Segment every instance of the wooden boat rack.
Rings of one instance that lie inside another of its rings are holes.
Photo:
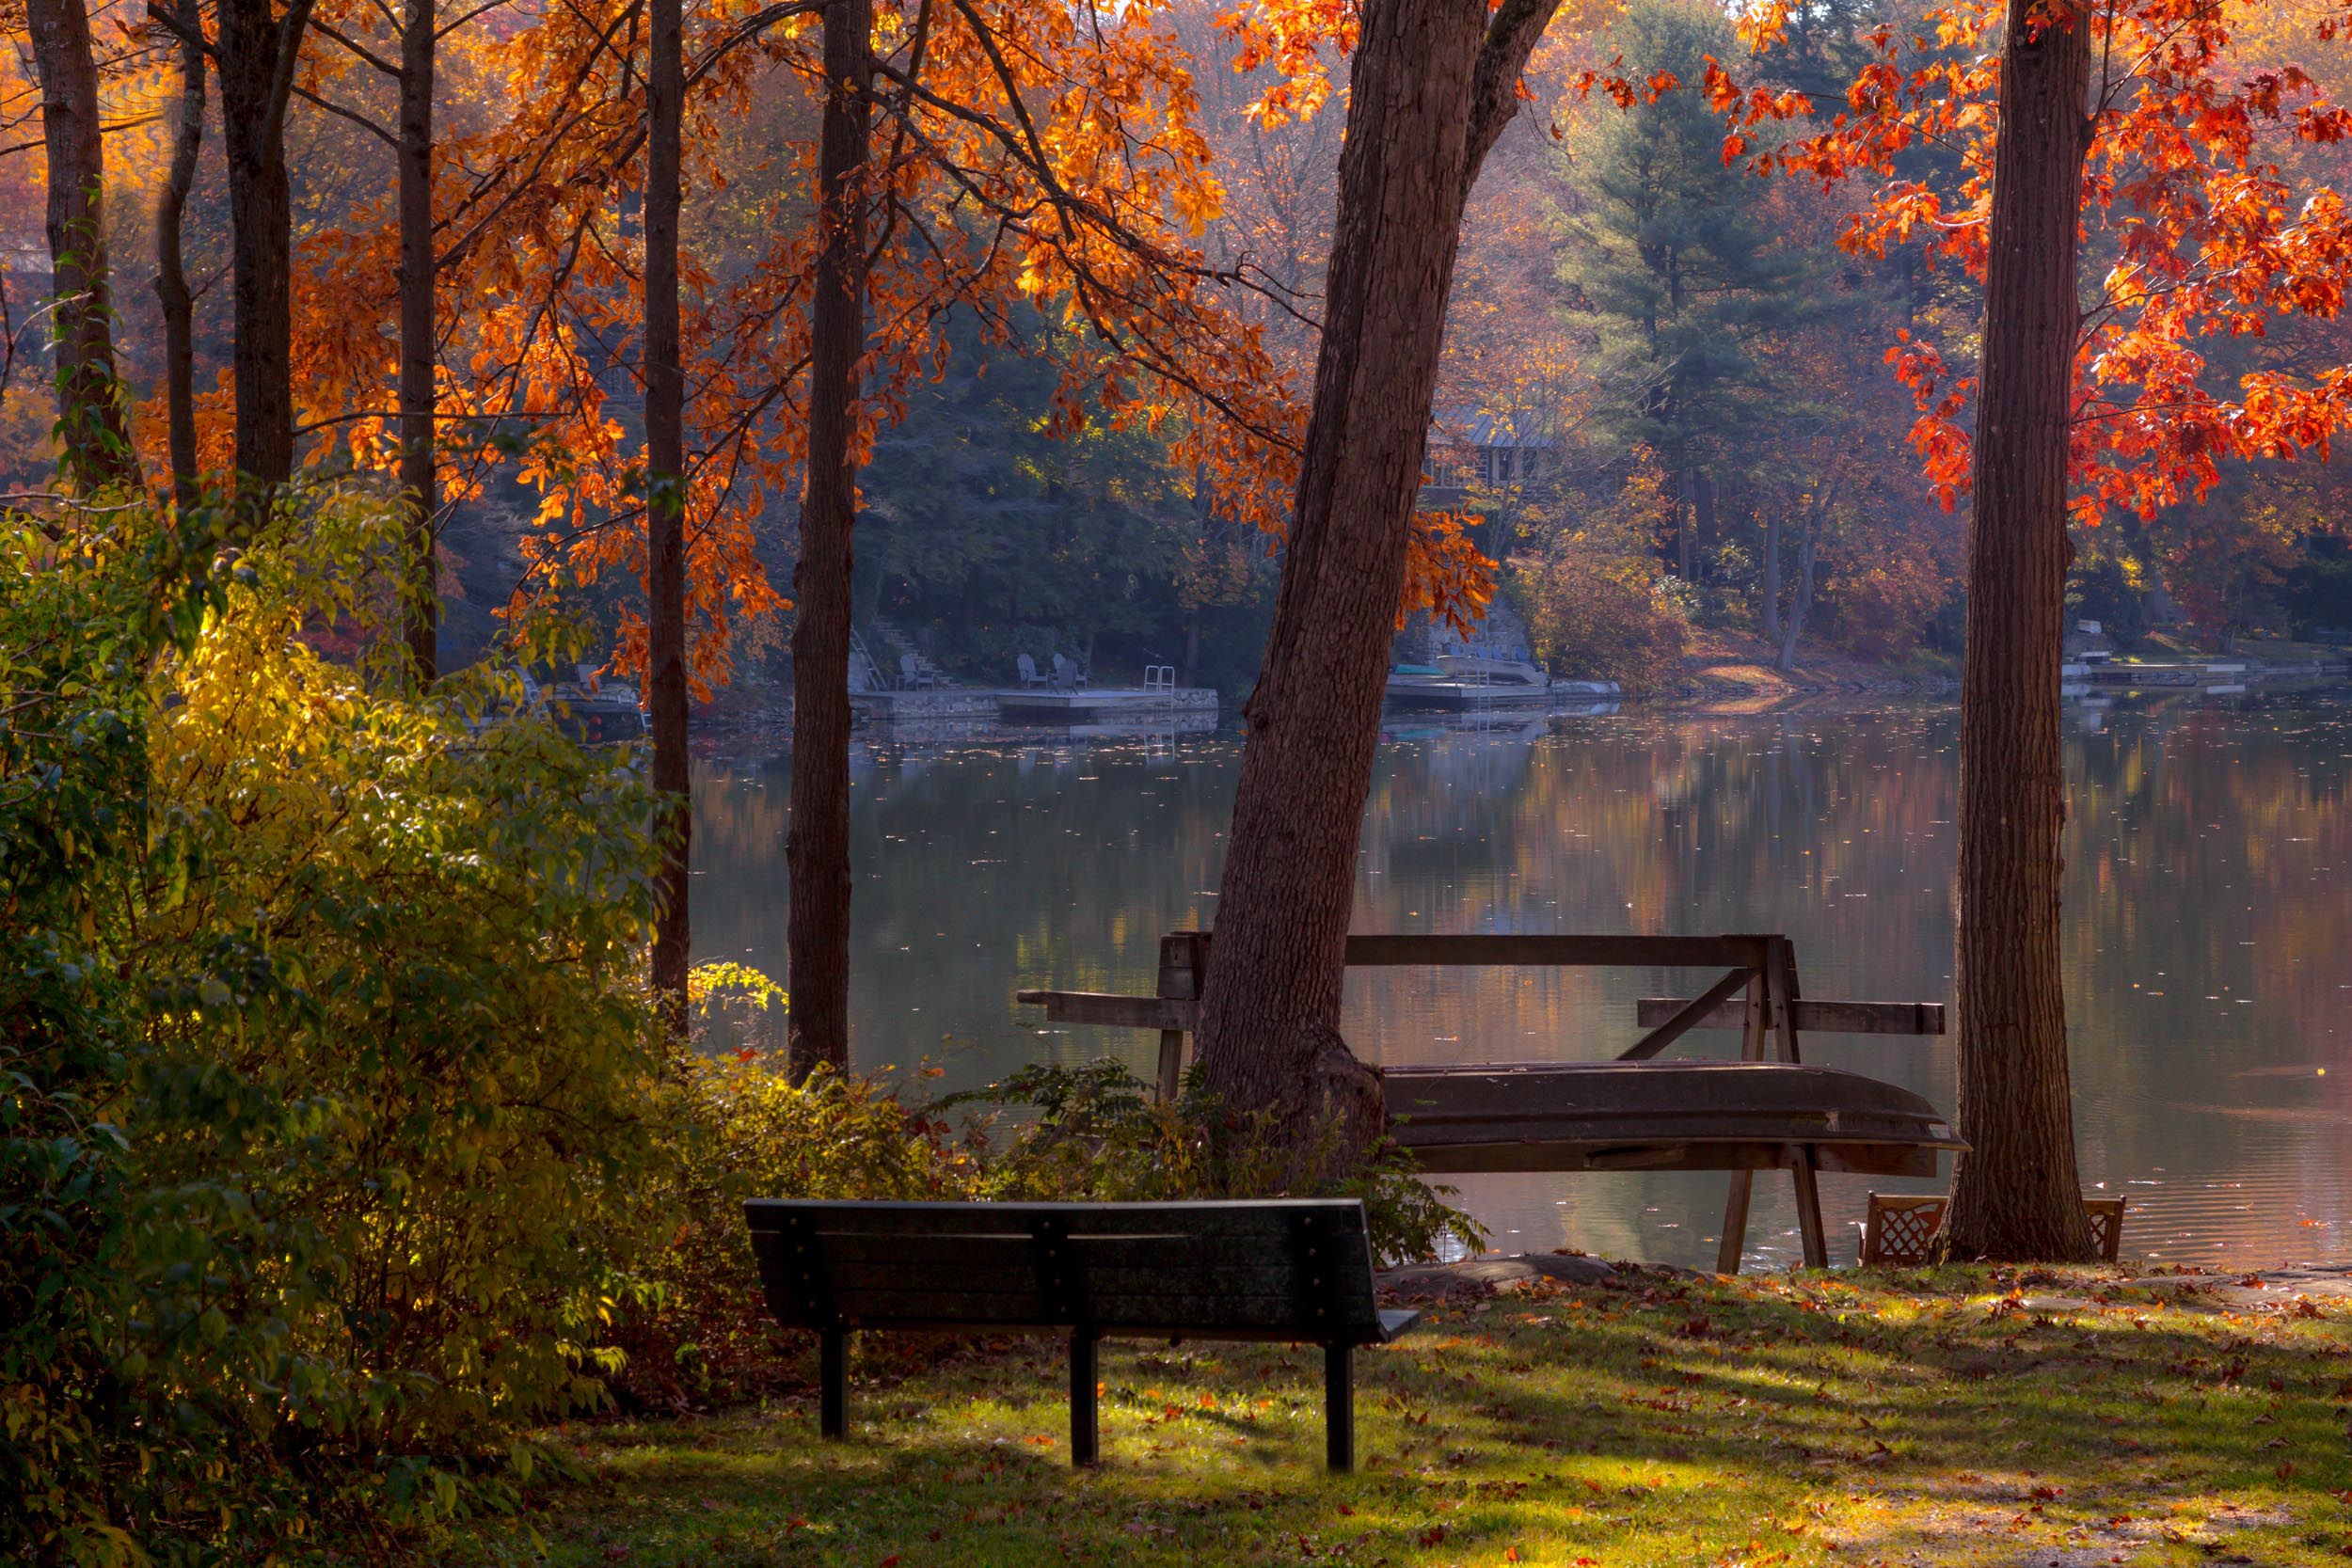
[[[1805,1265],[1828,1263],[1816,1175],[1821,1170],[1934,1177],[1938,1153],[1963,1148],[1931,1102],[1902,1086],[1801,1061],[1800,1037],[1810,1032],[1940,1036],[1947,1026],[1942,1004],[1807,1000],[1801,996],[1791,941],[1780,934],[1668,937],[1597,935],[1377,935],[1350,936],[1344,959],[1349,967],[1440,966],[1722,968],[1724,975],[1694,998],[1643,998],[1636,1006],[1643,1037],[1611,1062],[1538,1062],[1386,1067],[1382,1072],[1394,1135],[1429,1173],[1652,1169],[1728,1170],[1732,1176],[1718,1259],[1719,1273],[1739,1272],[1755,1170],[1787,1168],[1794,1182]],[[1212,949],[1212,933],[1184,930],[1161,939],[1157,995],[1022,990],[1017,1001],[1044,1007],[1049,1022],[1158,1030],[1158,1094],[1174,1099]],[[1660,1054],[1697,1029],[1740,1031],[1738,1061],[1658,1062]]]

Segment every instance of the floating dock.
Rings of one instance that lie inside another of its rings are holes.
[[[1553,681],[1548,685],[1468,679],[1391,679],[1384,693],[1384,706],[1398,711],[1472,713],[1517,710],[1540,710],[1616,701],[1620,693],[1615,682]]]
[[[1103,724],[1145,725],[1156,721],[1178,721],[1187,728],[1204,722],[1213,726],[1218,714],[1218,695],[1213,688],[1159,687],[1045,688],[1009,689],[935,686],[912,689],[851,692],[851,705],[878,723],[976,721],[1072,726]]]
[[[1218,708],[1217,693],[1211,688],[1151,687],[1043,688],[1001,690],[996,693],[998,714],[1008,721],[1075,725],[1117,722],[1157,716],[1215,715]]]

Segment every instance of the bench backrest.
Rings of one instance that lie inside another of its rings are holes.
[[[752,1199],[744,1207],[771,1312],[784,1324],[811,1328],[1087,1329],[1144,1336],[1195,1334],[1356,1344],[1381,1340],[1364,1212],[1359,1199],[1159,1203],[930,1203]]]

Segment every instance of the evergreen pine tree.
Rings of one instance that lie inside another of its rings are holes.
[[[1563,277],[1571,287],[1571,310],[1586,318],[1599,339],[1591,376],[1608,393],[1596,426],[1615,451],[1645,447],[1658,453],[1669,474],[1677,571],[1688,578],[1697,567],[1698,534],[1714,535],[1713,504],[1720,484],[1778,417],[1778,399],[1761,383],[1756,349],[1768,336],[1798,327],[1813,311],[1815,257],[1773,232],[1766,218],[1772,188],[1738,164],[1725,166],[1723,122],[1696,90],[1676,90],[1624,111],[1603,108],[1569,149],[1573,214],[1565,222]],[[1702,0],[1636,0],[1610,34],[1629,79],[1645,82],[1664,71],[1694,89],[1709,55],[1724,58],[1738,44],[1722,9]]]

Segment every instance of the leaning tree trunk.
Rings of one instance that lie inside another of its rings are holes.
[[[649,705],[653,735],[652,781],[663,805],[661,862],[656,877],[658,914],[651,966],[656,993],[675,1036],[684,1037],[690,958],[691,784],[687,745],[685,483],[678,258],[684,76],[681,0],[649,0],[648,135],[644,219],[644,412],[647,467]]]
[[[181,67],[181,94],[174,122],[171,160],[158,196],[155,222],[156,286],[165,335],[165,375],[169,456],[176,502],[183,508],[194,507],[199,498],[197,437],[193,403],[193,295],[187,281],[182,235],[185,207],[195,181],[203,131],[206,61],[200,39],[201,21],[199,0],[178,0],[174,12]]]
[[[1508,0],[1491,17],[1486,0],[1367,0],[1353,70],[1315,393],[1276,610],[1259,682],[1246,710],[1247,735],[1199,1034],[1203,1082],[1228,1104],[1269,1111],[1278,1135],[1302,1150],[1328,1137],[1344,1158],[1385,1125],[1377,1076],[1356,1060],[1338,1032],[1345,936],[1350,922],[1359,835],[1376,743],[1385,670],[1401,594],[1463,207],[1483,158],[1515,109],[1518,74],[1558,0]]]
[[[827,0],[823,13],[823,62],[827,85],[818,155],[820,244],[813,282],[807,463],[794,583],[796,618],[791,641],[795,692],[790,816],[787,834],[790,1070],[797,1079],[822,1064],[845,1066],[848,1059],[848,991],[850,906],[849,747],[852,717],[848,699],[856,478],[852,456],[858,415],[858,364],[865,348],[866,200],[861,181],[870,150],[869,60],[872,0]]]
[[[2090,130],[2085,114],[2091,48],[2087,7],[2070,3],[2010,9],[2001,66],[2000,123],[1991,213],[1963,667],[1957,948],[1959,1130],[1972,1148],[1957,1158],[1945,1246],[1955,1259],[2088,1259],[2093,1251],[2079,1198],[2060,958],[2061,834],[2065,809],[2058,695],[2065,578],[2072,552],[2066,527],[2074,365],[2080,322],[2076,277],[2080,187]]]
[[[124,418],[116,377],[103,203],[104,190],[98,83],[88,20],[82,0],[26,0],[27,25],[40,83],[47,171],[47,238],[52,260],[53,326],[64,469],[72,484],[86,489],[138,483],[139,470]]]
[[[436,285],[432,182],[433,117],[437,10],[433,0],[408,0],[402,34],[398,152],[400,365],[399,370],[400,488],[412,511],[406,542],[409,582],[404,600],[404,628],[413,677],[423,686],[437,674],[438,600],[435,545],[439,503],[436,430]]]
[[[269,0],[219,0],[215,69],[220,89],[232,235],[235,461],[245,483],[241,504],[248,528],[257,522],[272,490],[291,477],[294,457],[294,408],[292,392],[291,203],[282,126],[310,3],[299,0],[281,19]]]

